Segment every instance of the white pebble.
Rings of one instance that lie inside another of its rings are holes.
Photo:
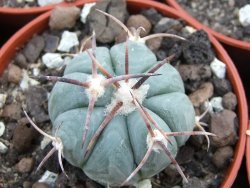
[[[191,34],[197,31],[196,29],[190,26],[185,26],[184,28],[187,32]]]
[[[39,82],[29,77],[27,71],[25,70],[23,70],[23,77],[20,83],[20,88],[23,90],[25,90],[29,88],[29,86],[39,85]]]
[[[41,6],[46,6],[50,4],[60,3],[64,1],[62,0],[38,0],[38,5]]]
[[[3,108],[3,107],[5,104],[7,96],[7,94],[0,94],[0,109]]]
[[[136,186],[138,188],[152,188],[151,180],[149,179],[145,179],[143,180],[142,180],[139,182],[138,183]]]
[[[38,76],[40,74],[40,70],[39,69],[35,67],[35,68],[32,69],[32,72],[34,76]]]
[[[8,148],[6,145],[1,142],[0,143],[0,152],[1,154],[5,154],[7,152]]]
[[[4,134],[5,128],[5,124],[2,122],[0,122],[0,137]]]
[[[62,52],[69,52],[72,47],[79,45],[79,40],[78,42],[77,34],[73,32],[65,31],[64,31],[62,35],[62,37],[59,45],[57,49]]]
[[[64,61],[59,53],[47,53],[42,56],[42,61],[47,67],[51,69],[56,68],[62,67],[64,65]]]
[[[239,13],[239,20],[242,26],[246,26],[250,25],[250,4],[245,5],[244,7],[240,8]]]
[[[213,109],[215,112],[219,112],[223,110],[224,109],[222,103],[222,97],[214,97],[210,100],[211,106],[212,104]]]
[[[81,21],[82,23],[86,23],[86,19],[91,9],[96,3],[87,3],[87,5],[86,3],[82,9],[80,17],[81,17]]]
[[[225,78],[226,72],[226,65],[222,62],[216,58],[215,58],[211,64],[210,65],[212,71],[215,75],[217,77],[222,79]]]
[[[55,185],[55,184],[58,174],[51,172],[47,170],[43,175],[38,181],[38,182],[45,183],[52,187],[56,186]]]
[[[213,114],[214,113],[212,105],[209,101],[205,101],[202,105],[201,107],[202,111],[206,111],[208,109],[209,114]]]

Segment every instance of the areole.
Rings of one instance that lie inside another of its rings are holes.
[[[232,84],[238,99],[238,114],[240,126],[239,127],[239,139],[235,148],[234,156],[234,160],[230,165],[223,181],[221,187],[226,188],[231,187],[235,179],[240,166],[245,149],[246,133],[248,118],[246,100],[244,90],[239,76],[235,67],[233,63],[223,48],[215,38],[211,36],[209,36],[217,55],[217,57],[227,65],[228,69],[227,75]],[[28,24],[20,30],[4,45],[0,51],[0,73],[2,73],[9,63],[14,56],[17,48],[19,48],[26,42],[36,33],[40,33],[48,27],[48,23],[50,12],[48,12],[40,16]],[[162,4],[155,2],[151,1],[135,0],[128,0],[128,7],[131,12],[135,12],[143,8],[154,8],[163,14],[172,17],[176,18],[180,18],[186,21],[188,25],[192,26],[198,29],[201,29],[195,26],[190,19],[186,19],[185,15],[178,13],[174,10]],[[87,1],[79,1],[79,6],[84,4]],[[95,1],[89,0],[88,2],[93,2]]]

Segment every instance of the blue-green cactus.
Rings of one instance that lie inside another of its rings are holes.
[[[149,50],[138,35],[133,35],[127,30],[132,41],[115,45],[110,49],[103,47],[97,47],[76,55],[68,64],[64,72],[63,78],[47,76],[43,79],[61,81],[56,83],[50,95],[49,102],[49,113],[53,126],[55,137],[48,135],[40,130],[25,113],[32,125],[41,133],[51,139],[54,147],[40,164],[38,169],[54,151],[58,150],[58,158],[62,171],[66,174],[63,168],[61,156],[73,165],[80,168],[92,179],[104,185],[115,186],[127,184],[134,184],[149,178],[158,173],[173,161],[182,177],[186,180],[179,166],[174,159],[180,147],[184,145],[190,135],[194,134],[193,130],[195,125],[195,114],[192,104],[184,92],[184,87],[180,76],[174,67],[164,61],[158,62],[153,52]],[[213,135],[202,131],[195,134]],[[173,36],[164,33],[163,36]],[[155,73],[160,74],[154,77]],[[100,69],[98,73],[96,67]],[[148,35],[147,39],[152,38]]]
[[[89,101],[88,95],[85,88],[65,83],[58,82],[52,90],[49,101],[49,114],[55,130],[58,125],[61,125],[58,135],[62,140],[64,148],[63,152],[65,157],[71,164],[80,168],[92,179],[106,185],[120,185],[133,171],[143,158],[148,148],[147,138],[148,132],[142,117],[135,107],[131,112],[125,114],[121,112],[114,117],[103,132],[93,148],[88,158],[84,158],[87,146],[91,138],[109,111],[110,106],[116,100],[113,95],[118,91],[111,86],[105,87],[105,93],[97,100],[91,117],[90,128],[86,138],[86,143],[82,149],[82,134]],[[142,86],[146,89],[144,99],[142,103],[153,118],[162,129],[167,132],[173,132],[192,131],[195,125],[195,115],[193,106],[184,92],[183,83],[179,74],[171,65],[165,64],[156,72],[162,75],[149,78]],[[129,62],[129,73],[142,73],[147,72],[150,68],[158,63],[155,56],[144,44],[136,42],[129,42],[128,46]],[[113,75],[120,75],[125,74],[125,43],[113,46],[109,51],[107,48],[101,47],[96,49],[96,58],[102,65],[106,69]],[[140,171],[129,183],[132,184],[144,179],[149,178],[164,169],[171,161],[164,153],[164,151],[152,152],[152,154]],[[64,77],[74,79],[81,81],[86,81],[91,72],[92,61],[86,52],[76,56],[67,66],[64,73]],[[172,144],[168,144],[168,149],[174,157],[178,150],[178,148],[184,144],[188,137],[184,136],[182,137],[170,138]],[[127,96],[125,93],[121,98]]]

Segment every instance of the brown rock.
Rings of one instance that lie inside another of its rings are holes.
[[[22,112],[20,104],[15,103],[11,103],[13,104],[5,105],[2,113],[2,117],[8,118],[10,119],[17,120],[21,118],[21,114]]]
[[[213,87],[212,83],[208,82],[207,82],[203,84],[199,87],[199,89],[189,95],[189,97],[194,106],[194,107],[198,107],[207,100],[213,95]]]
[[[204,65],[200,64],[196,65],[192,64],[180,64],[177,68],[184,82],[185,81],[199,81],[203,79],[207,79],[211,77],[212,74],[211,69],[209,65]]]
[[[67,28],[71,28],[74,27],[75,24],[77,19],[79,18],[80,14],[80,9],[74,6],[70,7],[56,7],[52,12],[51,17],[50,15],[49,25],[50,29],[55,30],[59,30]]]
[[[140,34],[141,37],[147,36],[149,34],[152,27],[151,23],[150,22],[145,16],[141,15],[137,14],[139,15],[133,15],[129,17],[126,24],[129,29],[131,28],[135,28],[136,29],[140,27],[142,27],[146,30],[142,30]]]
[[[28,181],[24,181],[23,184],[23,188],[32,188],[32,183]]]
[[[237,136],[236,130],[235,123],[236,114],[232,111],[227,110],[223,110],[223,111],[211,115],[211,119],[210,130],[209,132],[214,133],[216,136],[210,138],[211,140],[211,144],[215,146],[216,147],[221,147],[234,144],[236,142]]]
[[[127,40],[127,36],[128,36],[126,32],[125,31],[121,31],[119,35],[115,37],[115,42],[116,44],[125,42]]]
[[[33,184],[32,187],[33,188],[49,188],[49,186],[45,183],[44,183],[37,182]]]
[[[22,70],[17,66],[13,64],[10,64],[8,68],[8,81],[12,83],[18,84],[22,78]]]
[[[36,130],[31,126],[28,126],[28,120],[25,118],[18,122],[18,126],[15,128],[13,136],[13,145],[16,150],[21,153],[26,151],[31,148],[32,142],[37,138],[38,134]]]
[[[228,164],[230,160],[233,156],[233,148],[229,146],[225,146],[227,147],[218,148],[214,154],[212,160],[213,164],[218,168],[221,169],[223,168]]]
[[[231,92],[229,92],[223,96],[222,103],[223,107],[229,110],[233,110],[231,111],[235,110],[237,103],[237,98],[235,94]]]
[[[33,37],[28,43],[23,50],[23,53],[28,61],[28,62],[32,63],[36,63],[35,62],[38,58],[40,54],[44,48],[45,44],[45,42],[43,38],[44,37],[38,36],[37,35]]]
[[[34,160],[33,158],[23,158],[17,163],[16,167],[17,171],[21,173],[27,173],[32,171],[34,166],[35,161]]]
[[[148,47],[151,51],[155,52],[159,49],[161,45],[162,39],[161,37],[155,37],[157,38],[153,38],[146,41],[146,43]]]

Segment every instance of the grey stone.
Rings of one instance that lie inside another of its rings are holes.
[[[119,25],[109,18],[108,18],[104,15],[95,11],[95,9],[99,9],[112,15],[122,22],[126,21],[125,20],[125,16],[127,15],[126,6],[126,2],[123,0],[105,0],[107,1],[102,1],[95,5],[91,10],[87,18],[87,22],[90,23],[90,28],[96,32],[96,37],[97,41],[103,43],[107,43],[114,42],[116,37],[119,35],[122,30],[122,29]]]
[[[44,37],[38,36],[34,36],[28,43],[23,50],[23,54],[24,54],[29,63],[35,63],[38,58],[40,55],[40,54],[44,48],[45,44],[45,42],[43,38]]]

